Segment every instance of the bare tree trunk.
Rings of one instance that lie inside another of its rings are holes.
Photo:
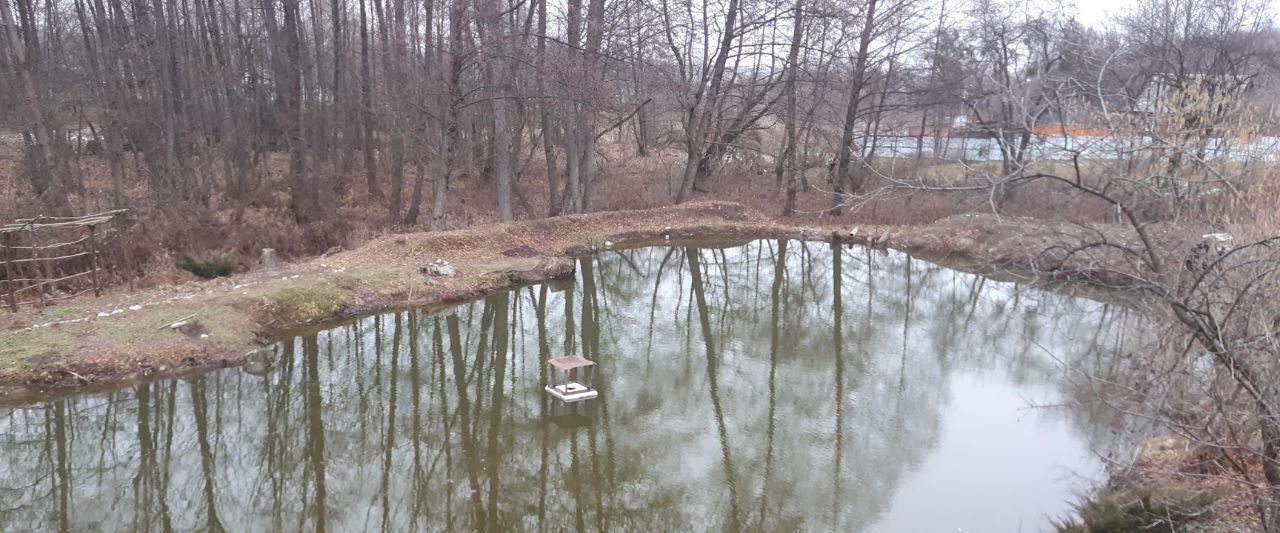
[[[495,142],[494,165],[497,182],[497,196],[499,219],[503,222],[509,222],[513,219],[511,201],[512,173],[512,136],[511,127],[508,122],[510,102],[505,98],[501,98],[495,103],[494,116],[494,128]]]
[[[572,130],[564,132],[564,148],[567,172],[567,181],[564,192],[564,197],[562,204],[565,212],[572,213],[581,212],[580,200],[581,196],[581,165],[582,161],[579,150],[577,132]]]
[[[323,5],[323,0],[314,0],[308,3],[308,13],[310,20],[312,51],[307,56],[307,98],[315,112],[308,113],[310,134],[308,144],[318,160],[329,162],[332,157],[329,148],[327,110],[328,106],[324,101],[324,89],[325,83],[323,73],[325,63],[322,56],[324,39],[319,14]],[[303,41],[305,45],[306,37],[304,29]]]
[[[407,227],[411,227],[417,224],[421,209],[420,207],[422,198],[423,184],[427,171],[426,166],[423,161],[419,160],[416,166],[410,205],[402,224]]]
[[[833,180],[834,194],[831,214],[838,215],[842,213],[845,200],[843,196],[845,182],[848,177],[853,139],[853,135],[863,89],[870,45],[874,32],[877,0],[868,0],[865,16],[856,57],[849,99],[846,110],[840,143],[838,150],[836,170]],[[851,192],[857,192],[861,183],[852,183]]]
[[[403,209],[403,201],[405,158],[405,135],[403,130],[406,126],[396,119],[390,124],[394,130],[391,135],[391,156],[389,177],[390,183],[390,191],[388,202],[389,219],[393,224],[400,220],[400,214]]]
[[[694,182],[697,176],[700,157],[703,150],[701,141],[691,137],[692,133],[692,130],[686,132],[686,136],[690,136],[686,143],[686,148],[687,154],[685,167],[681,175],[680,187],[676,197],[676,203],[682,203],[687,200],[692,192]],[[700,136],[703,134],[699,133],[696,135]]]
[[[463,51],[464,18],[467,12],[466,0],[452,0],[450,15],[449,62],[448,87],[444,126],[444,140],[446,145],[445,168],[444,172],[436,176],[434,186],[433,209],[430,227],[433,231],[443,229],[446,202],[450,178],[458,163],[458,152],[460,145],[458,122],[459,108],[461,104],[461,79],[464,66]]]
[[[580,212],[586,213],[592,210],[591,201],[594,181],[595,143],[595,138],[591,129],[591,125],[589,121],[582,129],[583,138],[581,150],[582,161],[579,166],[581,185],[581,197],[578,203]]]
[[[579,166],[581,185],[581,198],[577,203],[581,212],[590,212],[592,208],[591,202],[594,179],[595,146],[596,138],[594,120],[596,113],[595,109],[590,109],[579,117],[581,121],[578,133],[581,137],[580,146],[582,160]],[[585,76],[595,85],[599,85],[603,80],[597,81],[600,49],[603,41],[604,27],[604,0],[589,0],[588,5],[585,50],[583,55]]]
[[[375,198],[383,198],[383,194],[378,183],[377,172],[377,165],[375,152],[377,143],[375,135],[372,95],[372,79],[370,59],[367,10],[365,4],[366,0],[358,0],[360,4],[361,74],[361,93],[360,116],[363,159],[366,178],[366,188],[369,195]]]
[[[777,159],[775,173],[779,186],[786,174],[786,199],[782,213],[787,216],[794,214],[796,205],[796,192],[797,94],[797,80],[799,52],[803,37],[803,23],[804,0],[795,0],[792,41],[789,48],[786,69],[784,91],[786,102],[784,145],[780,155]]]
[[[304,127],[302,119],[302,93],[301,50],[298,23],[298,0],[282,0],[283,10],[283,31],[285,43],[285,74],[284,107],[288,115],[284,121],[288,128],[290,203],[296,221],[300,224],[306,224],[317,220],[320,214],[318,192],[315,186],[306,179],[306,162],[307,154],[304,144]]]
[[[563,194],[562,207],[565,212],[574,213],[582,212],[583,151],[582,140],[584,104],[580,102],[572,102],[568,106],[572,111],[564,122],[563,134],[561,136],[566,168],[566,182]],[[566,11],[566,42],[571,63],[584,76],[586,72],[586,62],[583,56],[582,35],[583,15],[582,10],[583,4],[582,0],[567,0]]]
[[[403,105],[408,93],[407,77],[404,0],[393,0],[391,22],[391,64],[385,71],[389,72],[396,97],[388,101],[385,107],[393,114],[384,122],[390,125],[391,148],[390,197],[388,202],[389,220],[394,224],[400,221],[403,200],[406,130],[410,127],[406,120],[409,113],[408,105]]]
[[[636,114],[635,121],[635,138],[637,149],[637,154],[640,158],[649,156],[649,147],[651,143],[650,134],[649,110],[643,108]]]
[[[645,64],[647,60],[641,36],[633,33],[629,41],[631,54],[630,68],[632,91],[632,95],[636,100],[640,100],[643,90],[639,66]],[[635,115],[634,120],[634,135],[638,157],[645,157],[649,156],[650,136],[649,106],[642,105]],[[633,15],[632,23],[637,27],[643,26],[643,13],[636,11]]]
[[[547,113],[541,110],[543,129],[543,147],[548,183],[549,216],[559,216],[563,211],[563,192],[560,187],[560,173],[557,162],[557,155],[554,138],[555,128],[549,121]]]
[[[345,54],[342,23],[343,5],[343,0],[330,0],[330,9],[332,65],[332,75],[330,89],[332,99],[329,114],[333,122],[332,133],[334,146],[336,146],[337,137],[342,128],[339,127],[340,111],[346,103],[342,85],[344,60],[342,60]],[[337,173],[335,181],[346,178],[343,175]],[[346,159],[345,153],[341,159]]]
[[[417,161],[416,171],[410,205],[404,221],[404,226],[411,226],[416,225],[420,214],[422,198],[423,184],[427,170],[426,162],[427,154],[425,147],[429,140],[429,126],[424,112],[417,122],[415,129],[417,142],[424,144],[413,158]],[[424,30],[423,42],[424,46],[422,68],[422,80],[428,80],[434,71],[434,47],[432,43],[433,36],[434,0],[423,0],[424,19],[428,22],[423,26]],[[415,19],[413,26],[420,26]]]
[[[550,119],[547,101],[539,102],[540,126],[548,183],[548,216],[558,216],[562,210],[561,197],[555,147],[555,128]],[[545,72],[546,65],[547,0],[537,0],[537,60],[536,71],[537,85],[541,94],[548,94]]]
[[[510,120],[511,109],[511,97],[509,87],[511,72],[506,66],[503,31],[501,17],[501,6],[496,6],[484,15],[488,24],[487,33],[483,24],[478,25],[481,32],[481,41],[485,40],[484,32],[488,34],[487,46],[489,58],[484,67],[487,86],[497,90],[492,98],[493,120],[493,165],[497,184],[497,201],[500,222],[510,222],[512,218],[511,200],[513,145]],[[488,0],[496,4],[496,0]]]

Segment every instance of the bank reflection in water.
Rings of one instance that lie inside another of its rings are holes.
[[[1001,531],[1037,528],[1047,514],[1064,512],[1079,481],[1100,468],[1091,453],[1118,448],[1104,409],[1027,408],[1027,403],[1093,402],[1087,384],[1069,378],[1074,372],[1108,372],[1140,318],[1123,308],[962,274],[900,255],[814,243],[760,241],[735,248],[655,248],[624,251],[581,262],[577,283],[521,288],[438,314],[410,311],[372,317],[280,342],[274,370],[264,377],[231,370],[0,412],[0,529],[9,530],[536,530],[895,530],[943,527]],[[599,398],[571,411],[543,394],[546,358],[576,352],[597,362]],[[995,453],[990,475],[956,480],[967,464]]]

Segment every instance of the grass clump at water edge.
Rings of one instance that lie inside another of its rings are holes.
[[[1054,529],[1060,533],[1124,533],[1135,532],[1172,533],[1184,531],[1187,524],[1212,517],[1212,504],[1217,500],[1217,496],[1209,492],[1180,490],[1151,487],[1139,487],[1116,491],[1107,491],[1087,497],[1074,506],[1074,516],[1053,523]]]
[[[341,305],[343,294],[341,290],[333,287],[321,285],[322,286],[291,287],[280,289],[267,294],[263,311],[270,322],[289,325],[311,323],[332,317]]]

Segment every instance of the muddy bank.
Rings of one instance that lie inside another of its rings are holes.
[[[708,202],[659,209],[578,215],[444,232],[401,234],[379,238],[358,249],[266,271],[127,294],[118,294],[0,317],[0,403],[13,403],[56,389],[73,392],[237,364],[279,332],[405,307],[449,305],[517,285],[573,276],[576,258],[608,249],[674,242],[783,238],[890,246],[965,270],[1025,280],[1080,280],[1132,287],[1137,279],[1123,254],[1055,255],[1054,247],[1068,249],[1101,234],[1120,241],[1123,228],[1086,228],[1042,220],[976,216],[954,217],[926,227],[792,225],[792,221],[773,219],[736,203]]]

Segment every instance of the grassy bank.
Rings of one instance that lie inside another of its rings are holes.
[[[467,300],[516,285],[573,275],[574,257],[610,247],[635,246],[662,242],[666,238],[789,238],[886,244],[972,271],[1018,276],[1023,279],[1085,279],[1124,283],[1123,258],[1099,256],[1058,261],[1041,253],[1045,242],[1069,242],[1115,228],[1088,229],[1036,220],[974,216],[956,217],[925,227],[791,225],[734,203],[708,202],[648,210],[578,215],[509,224],[495,224],[454,231],[392,235],[374,240],[359,249],[286,266],[207,281],[183,283],[134,293],[119,292],[100,298],[83,298],[63,305],[4,315],[0,320],[0,401],[14,404],[48,389],[116,386],[132,380],[236,364],[278,332],[402,307],[439,305]],[[423,268],[439,259],[452,264],[457,275],[441,276],[424,273]]]
[[[665,232],[678,236],[740,233],[773,228],[771,222],[735,204],[695,204],[673,208],[564,217],[506,225],[492,225],[458,231],[393,235],[374,240],[359,249],[286,266],[208,281],[182,283],[133,293],[118,292],[99,298],[83,298],[57,306],[0,316],[0,388],[7,402],[20,401],[31,393],[53,388],[108,385],[163,374],[235,364],[278,331],[402,307],[459,302],[514,285],[573,275],[574,257],[608,241],[661,240]],[[452,276],[432,276],[421,270],[436,259],[449,262],[457,272]]]

